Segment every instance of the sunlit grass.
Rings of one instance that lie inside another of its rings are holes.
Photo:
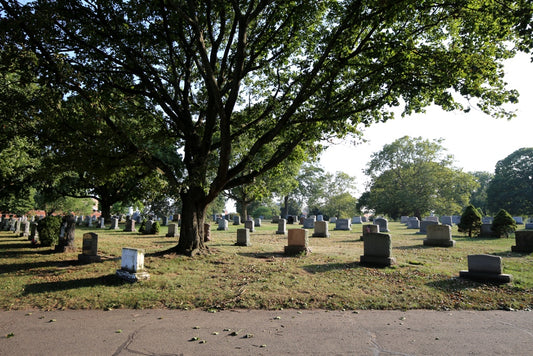
[[[171,255],[154,254],[177,244],[177,239],[165,237],[167,230],[164,226],[158,236],[77,227],[76,243],[81,254],[82,234],[91,230],[99,235],[99,255],[103,256],[100,263],[84,265],[78,264],[77,253],[55,253],[49,248],[34,248],[23,238],[16,237],[10,232],[0,232],[0,307],[4,309],[25,309],[30,308],[53,309],[176,308],[182,309],[195,308],[213,309],[248,308],[410,309],[416,308],[437,309],[496,309],[505,308],[524,309],[533,307],[533,255],[510,252],[515,239],[470,239],[454,231],[455,248],[423,247],[424,235],[420,235],[398,223],[390,223],[394,256],[399,264],[390,268],[367,268],[359,265],[359,259],[363,252],[363,242],[359,240],[362,225],[352,225],[352,231],[335,231],[330,223],[330,238],[310,238],[312,253],[306,256],[287,257],[282,254],[288,239],[282,235],[276,235],[277,225],[266,221],[251,234],[252,245],[247,247],[235,246],[237,227],[230,224],[230,231],[217,231],[216,223],[211,226],[212,241],[207,244],[213,253],[193,258]],[[457,279],[460,270],[467,269],[467,255],[479,253],[494,254],[503,257],[504,273],[513,274],[513,283],[499,286]],[[129,284],[114,275],[119,266],[122,247],[141,248],[145,250],[145,267],[151,276],[150,280]],[[296,224],[287,228],[298,228]]]

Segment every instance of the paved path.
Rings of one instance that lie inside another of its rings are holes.
[[[165,310],[115,310],[111,311],[16,311],[0,312],[0,356],[21,355],[265,355],[511,355],[533,355],[533,312],[521,311],[453,311],[443,312],[418,310],[410,311],[353,311],[295,310],[272,311],[242,310],[211,313],[199,310],[187,311]]]

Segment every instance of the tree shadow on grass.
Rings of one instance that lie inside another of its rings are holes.
[[[319,264],[307,265],[303,267],[304,270],[312,274],[332,271],[333,270],[342,270],[358,268],[362,268],[365,267],[361,265],[360,262],[352,262],[350,263],[333,263]]]
[[[493,255],[502,257],[515,258],[520,258],[531,254],[532,253],[522,252],[513,252],[509,250],[508,251],[504,251],[492,253],[490,254]]]
[[[47,282],[30,284],[26,285],[24,289],[24,295],[35,294],[50,292],[62,291],[87,287],[100,286],[118,286],[128,283],[114,274],[107,275],[93,278],[78,279],[66,281]]]
[[[291,256],[287,256],[282,252],[241,252],[237,253],[237,254],[244,257],[248,257],[260,259],[264,259],[283,258],[291,258]]]
[[[14,272],[24,271],[28,272],[25,274],[31,274],[34,272],[31,270],[38,270],[44,268],[54,267],[59,268],[63,268],[75,266],[82,266],[88,264],[81,262],[76,259],[71,260],[47,261],[34,262],[20,263],[16,263],[0,264],[0,274],[6,274]],[[89,264],[102,263],[111,260],[120,260],[122,257],[108,257],[102,256],[101,260],[92,262]],[[50,253],[57,253],[53,250],[50,250]]]
[[[419,245],[401,246],[392,246],[393,249],[401,250],[405,250],[422,249],[431,249],[436,247],[434,246],[428,246],[421,244]]]
[[[451,293],[468,289],[474,289],[482,287],[486,285],[494,286],[499,284],[495,282],[485,281],[487,282],[481,282],[459,277],[459,272],[457,272],[457,276],[452,277],[448,279],[439,280],[426,283],[427,286],[437,289],[442,291]]]
[[[362,242],[364,241],[359,238],[353,238],[355,239],[343,240],[342,240],[338,242],[347,243],[354,243],[358,242],[359,243],[364,243]]]

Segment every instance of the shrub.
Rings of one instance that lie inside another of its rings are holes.
[[[151,232],[149,233],[153,234],[158,235],[160,231],[160,225],[159,221],[155,221],[152,223]]]
[[[500,238],[504,236],[507,238],[512,233],[516,230],[517,226],[515,221],[509,213],[505,209],[500,209],[499,211],[493,219],[492,230]]]
[[[467,233],[470,238],[474,233],[476,236],[480,233],[482,217],[478,210],[472,205],[468,205],[461,216],[461,220],[458,226],[458,231]]]
[[[39,221],[37,227],[39,238],[40,244],[43,246],[50,246],[57,245],[59,238],[61,228],[62,220],[62,216],[47,216]]]

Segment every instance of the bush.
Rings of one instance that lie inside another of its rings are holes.
[[[512,233],[516,230],[517,226],[515,221],[509,213],[505,209],[500,209],[499,211],[493,219],[492,230],[500,238],[504,236],[507,238]]]
[[[474,233],[477,237],[480,232],[482,219],[481,215],[477,209],[472,205],[468,205],[461,216],[461,220],[458,226],[458,231],[467,233],[470,238]]]
[[[151,234],[153,234],[158,235],[160,231],[160,225],[159,221],[154,221],[152,224],[151,230]]]
[[[39,221],[37,227],[39,238],[40,244],[43,246],[50,246],[57,245],[59,238],[61,228],[62,220],[62,216],[47,216]]]

